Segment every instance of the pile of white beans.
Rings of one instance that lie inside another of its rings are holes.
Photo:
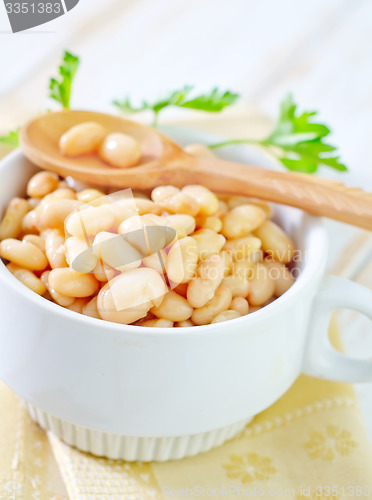
[[[257,311],[284,293],[294,282],[289,268],[295,251],[293,242],[273,220],[270,206],[264,202],[241,196],[217,195],[201,185],[190,185],[179,189],[173,186],[158,186],[150,194],[134,193],[135,208],[132,200],[115,199],[109,203],[110,196],[98,189],[80,184],[72,179],[61,180],[55,173],[41,171],[31,178],[27,187],[27,199],[15,198],[10,201],[0,225],[0,255],[7,263],[8,270],[25,285],[36,293],[68,309],[91,317],[119,323],[155,327],[184,327],[222,322]],[[173,240],[160,243],[161,261],[157,253],[141,258],[135,245],[129,251],[134,253],[129,264],[116,265],[113,256],[98,250],[101,242],[119,235],[130,235],[133,230],[149,225],[156,225],[173,228],[177,235]],[[86,252],[88,242],[92,251]]]

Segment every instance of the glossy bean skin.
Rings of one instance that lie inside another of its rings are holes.
[[[36,198],[42,198],[52,192],[58,189],[59,179],[58,175],[54,173],[45,171],[41,171],[36,174],[32,177],[28,183],[27,188],[27,193],[29,197]]]
[[[89,297],[95,294],[99,288],[98,282],[92,274],[85,274],[79,273],[70,268],[59,268],[51,271],[49,277],[49,283],[52,289],[53,289],[60,294],[67,297],[78,298]]]
[[[92,248],[94,256],[101,259],[105,263],[110,266],[121,271],[140,267],[143,254],[121,236],[114,233],[106,232],[100,232],[95,237]]]
[[[107,264],[100,259],[98,259],[96,266],[93,270],[93,273],[96,279],[100,282],[106,283],[118,275],[118,271]]]
[[[294,279],[289,269],[283,264],[276,261],[268,260],[265,262],[269,269],[269,273],[274,282],[275,287],[274,294],[277,297],[279,297],[285,293],[294,283]]]
[[[199,260],[201,261],[205,260],[212,255],[220,253],[226,242],[226,240],[224,236],[213,231],[209,229],[203,229],[196,232],[192,235],[193,239],[196,241],[198,248],[198,252]]]
[[[217,289],[213,298],[202,307],[194,309],[191,318],[195,325],[205,325],[211,323],[212,319],[220,313],[228,309],[230,305],[232,299],[232,295],[231,290],[227,287],[220,285]]]
[[[21,231],[22,233],[31,234],[37,234],[42,228],[38,211],[37,209],[33,209],[26,213],[22,220],[21,227]]]
[[[142,262],[145,266],[153,269],[160,274],[165,274],[166,270],[167,256],[166,252],[163,250],[160,251],[142,259]]]
[[[89,206],[73,213],[66,219],[65,227],[67,232],[76,237],[83,239],[87,236],[94,236],[100,232],[109,230],[115,224],[115,217],[112,211],[108,205],[104,205],[97,207]]]
[[[20,267],[34,271],[43,271],[48,265],[48,261],[43,251],[32,243],[25,241],[20,241],[16,239],[5,239],[0,244],[0,256],[5,259]]]
[[[50,199],[41,205],[38,212],[39,216],[39,223],[38,228],[48,228],[59,229],[60,231],[64,231],[65,222],[67,217],[81,206],[81,203],[76,200],[66,199]]]
[[[105,199],[105,194],[101,191],[96,189],[90,188],[79,191],[76,195],[77,200],[83,203],[87,203],[92,204],[97,207],[94,202],[98,200]]]
[[[173,186],[160,186],[152,191],[151,197],[154,202],[170,213],[181,213],[193,216],[197,215],[200,210],[200,204],[195,198]]]
[[[196,222],[196,227],[199,229],[208,229],[218,233],[221,231],[222,227],[222,222],[220,218],[215,216],[197,216],[195,220]]]
[[[248,301],[244,298],[240,296],[233,298],[229,307],[229,309],[237,311],[242,316],[248,314],[249,310],[249,305]]]
[[[99,124],[95,122],[83,122],[71,128],[63,134],[60,140],[59,145],[61,153],[66,156],[77,156],[94,152],[96,151],[106,135],[106,130]]]
[[[261,246],[261,240],[253,235],[249,235],[244,237],[230,240],[227,241],[223,249],[228,252],[232,255],[233,260],[237,262],[244,261],[251,258],[255,254],[260,250]]]
[[[48,291],[45,285],[33,272],[28,269],[23,268],[11,263],[7,265],[7,269],[21,282],[27,287],[39,295],[43,295]]]
[[[260,306],[264,304],[273,296],[275,289],[275,281],[271,278],[270,273],[268,266],[264,263],[257,263],[255,267],[252,279],[249,280],[249,288],[248,299],[249,303],[253,306]]]
[[[198,202],[199,206],[199,214],[206,216],[214,215],[218,211],[219,207],[219,201],[216,195],[207,188],[203,186],[199,185],[189,185],[182,188],[182,192],[193,198]]]
[[[187,298],[192,307],[196,308],[200,308],[207,304],[208,301],[212,299],[216,290],[221,283],[224,275],[225,269],[224,259],[218,255],[213,255],[203,261],[199,264],[197,270],[197,277],[190,282],[187,292]]]
[[[83,310],[85,305],[88,303],[88,299],[84,298],[76,298],[71,305],[66,307],[68,309],[74,312],[81,314],[83,314]]]
[[[82,307],[82,313],[87,316],[98,319],[101,319],[98,312],[97,303],[97,296],[94,297]]]
[[[18,238],[21,232],[22,228],[22,221],[26,214],[30,211],[30,207],[27,201],[21,198],[13,198],[10,202],[6,210],[3,218],[0,224],[0,240],[11,238]]]
[[[160,305],[167,291],[166,285],[158,273],[151,269],[145,268],[130,270],[117,276],[104,286],[99,292],[97,304],[100,317],[105,320],[124,324],[133,323],[146,316],[151,307]]]
[[[155,319],[143,321],[140,326],[147,327],[166,328],[172,328],[173,326],[173,322],[169,320],[161,318],[162,319]]]
[[[40,279],[45,285],[53,301],[57,303],[59,305],[63,307],[67,307],[73,304],[73,303],[75,299],[74,297],[68,297],[64,295],[62,295],[55,291],[51,286],[49,280],[50,272],[52,271],[47,271],[42,274]]]
[[[99,152],[100,157],[107,162],[110,166],[120,168],[128,168],[136,166],[139,162],[141,157],[141,150],[139,142],[131,136],[120,133],[112,133],[107,135],[100,145]]]
[[[76,200],[76,194],[72,189],[68,188],[59,188],[54,191],[50,193],[42,198],[43,203],[44,203],[49,200],[54,199],[69,199]]]
[[[226,277],[222,280],[222,285],[230,289],[233,297],[246,297],[248,294],[250,286],[248,278],[246,275],[241,275],[233,274]]]
[[[176,327],[191,327],[195,326],[193,322],[190,320],[184,320],[186,321],[177,322],[173,325]]]
[[[227,321],[241,317],[241,315],[238,311],[234,310],[229,310],[222,312],[212,319],[211,323],[213,324]]]
[[[175,230],[178,238],[180,239],[185,237],[189,235],[194,232],[196,224],[194,217],[184,214],[175,214],[164,217],[164,223]]]
[[[276,260],[285,264],[289,263],[293,259],[295,247],[293,242],[279,226],[272,221],[266,221],[255,231],[255,235],[262,241],[262,246],[266,253],[271,256]]]
[[[175,292],[172,290],[165,294],[162,302],[158,307],[154,307],[149,311],[159,318],[169,320],[173,322],[185,321],[190,318],[193,312],[193,309],[185,298]]]
[[[45,240],[40,236],[32,234],[28,234],[23,237],[22,241],[28,242],[33,244],[38,247],[41,251],[45,253],[46,249],[45,244]]]
[[[65,239],[62,233],[58,230],[52,230],[48,232],[45,241],[45,249],[47,258],[52,269],[57,268],[67,267],[67,264],[65,256]]]
[[[198,250],[197,245],[194,239],[190,237],[185,237],[175,243],[169,251],[166,266],[167,274],[169,279],[176,284],[186,283],[191,280],[195,274],[198,260]]]
[[[228,212],[222,219],[223,224],[222,233],[226,238],[240,238],[245,236],[259,227],[264,222],[266,215],[264,211],[258,206],[246,204],[248,205],[239,205]]]
[[[98,258],[93,252],[92,247],[90,243],[86,241],[76,237],[68,237],[65,242],[65,248],[66,258],[68,265],[76,271],[82,273],[88,273],[94,270],[98,262]],[[58,267],[65,267],[63,266],[55,266]],[[54,268],[52,265],[51,263],[51,267]]]

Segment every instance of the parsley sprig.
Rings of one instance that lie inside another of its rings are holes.
[[[64,54],[63,61],[59,69],[60,76],[59,80],[51,77],[49,86],[50,92],[50,97],[58,102],[62,105],[64,109],[70,109],[70,101],[72,85],[75,75],[79,66],[80,58],[66,51]]]
[[[11,131],[6,134],[2,136],[0,136],[0,144],[2,144],[12,148],[17,148],[19,145],[19,128],[15,130]]]
[[[340,162],[339,157],[335,152],[337,148],[325,142],[325,138],[329,135],[330,130],[326,125],[314,122],[313,119],[317,113],[315,112],[307,112],[297,113],[297,106],[294,102],[291,94],[287,94],[281,103],[279,117],[271,133],[266,139],[258,141],[245,139],[232,140],[210,145],[209,147],[213,149],[228,145],[246,143],[259,145],[269,149],[274,153],[285,167],[292,171],[308,173],[315,173],[320,165],[323,165],[341,171],[347,171],[346,166]]]
[[[65,50],[61,66],[59,68],[60,78],[59,82],[56,78],[50,78],[49,87],[50,92],[49,97],[60,103],[64,109],[69,109],[72,86],[75,75],[79,66],[80,58],[66,51]],[[16,149],[19,145],[19,129],[15,129],[0,137],[0,144],[3,144]]]
[[[154,113],[154,117],[153,126],[157,125],[160,112],[166,108],[173,106],[198,110],[209,112],[218,112],[228,106],[234,104],[239,97],[239,94],[229,91],[222,91],[217,88],[212,89],[209,93],[199,95],[192,97],[193,86],[186,85],[183,88],[170,92],[162,98],[151,103],[144,101],[137,107],[133,105],[128,96],[120,100],[114,100],[113,103],[122,113],[134,113],[142,111],[149,110]]]

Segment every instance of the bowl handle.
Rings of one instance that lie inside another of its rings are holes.
[[[366,382],[372,380],[372,357],[368,359],[355,359],[339,352],[332,346],[328,334],[328,326],[333,310],[341,308],[354,309],[364,314],[372,321],[372,290],[348,280],[334,276],[327,276],[324,280],[313,304],[307,348],[305,354],[303,373],[312,376],[340,382]]]

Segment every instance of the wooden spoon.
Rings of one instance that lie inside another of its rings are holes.
[[[61,111],[40,116],[24,126],[21,131],[21,147],[26,157],[41,168],[51,170],[63,176],[70,176],[85,182],[109,187],[143,189],[150,189],[160,185],[170,184],[181,187],[187,184],[201,184],[217,192],[246,195],[296,207],[319,216],[324,216],[372,230],[372,195],[357,188],[349,188],[340,183],[304,174],[266,170],[255,167],[214,158],[198,157],[188,154],[178,145],[155,129],[112,115],[83,111]],[[121,132],[131,135],[141,143],[142,157],[139,166],[125,169],[112,168],[95,154],[70,158],[60,154],[59,145],[60,137],[75,124],[93,120],[103,125],[108,133]]]

